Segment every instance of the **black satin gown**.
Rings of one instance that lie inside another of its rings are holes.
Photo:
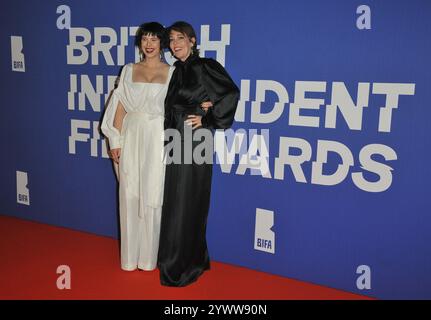
[[[193,161],[191,164],[167,164],[166,169],[158,260],[161,284],[167,286],[185,286],[197,280],[204,271],[210,268],[210,263],[206,240],[206,231],[211,189],[212,167],[210,163],[198,164]],[[202,115],[202,128],[192,130],[225,129],[232,125],[239,97],[239,90],[225,70],[216,60],[190,55],[186,61],[179,61],[175,63],[176,68],[172,76],[165,102],[165,129],[177,129],[181,135],[184,140],[183,124],[189,114]],[[214,104],[206,113],[200,108],[201,102],[210,101]],[[201,142],[192,142],[192,150]]]

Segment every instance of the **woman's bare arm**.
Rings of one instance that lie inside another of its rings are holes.
[[[127,112],[125,110],[121,102],[118,102],[118,104],[114,119],[113,126],[121,132],[124,116],[125,116]]]
[[[121,133],[122,128],[123,120],[127,112],[125,110],[121,102],[118,102],[118,104],[114,119],[113,126]],[[119,163],[119,161],[121,154],[121,148],[117,148],[115,149],[111,149],[110,151],[110,155],[113,160],[117,163]]]

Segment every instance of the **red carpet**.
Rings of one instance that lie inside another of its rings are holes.
[[[198,282],[184,288],[169,288],[160,285],[158,271],[147,272],[139,271],[128,272],[120,270],[118,241],[114,239],[4,216],[0,216],[0,300],[19,299],[125,299],[184,300],[189,299],[228,300],[233,299],[242,300],[317,299],[369,299],[366,297],[324,287],[221,263],[212,262],[212,269],[201,277]],[[58,276],[56,272],[58,265],[68,265],[71,269],[71,290],[58,290],[56,284]]]

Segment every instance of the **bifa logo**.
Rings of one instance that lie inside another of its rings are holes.
[[[255,232],[255,238],[254,249],[274,254],[275,252],[275,232],[270,229],[274,226],[274,212],[267,210],[258,208],[256,209]]]
[[[23,50],[23,40],[21,36],[11,36],[11,55],[12,67],[12,71],[25,72],[25,62]]]
[[[30,204],[29,190],[27,186],[28,184],[28,177],[26,172],[16,171],[17,183],[17,202],[21,204],[27,205],[31,205]]]

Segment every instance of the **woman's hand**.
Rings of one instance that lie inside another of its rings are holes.
[[[110,152],[110,157],[114,160],[112,161],[116,162],[118,165],[119,163],[121,152],[121,148],[117,148],[115,149],[111,149]]]
[[[210,107],[213,107],[213,105],[211,101],[205,101],[207,102],[203,102],[201,105],[201,107],[206,113]]]
[[[201,126],[202,126],[202,121],[201,123],[202,116],[194,115],[189,115],[187,120],[185,122],[186,124],[191,125],[192,125],[192,129],[195,129]]]

